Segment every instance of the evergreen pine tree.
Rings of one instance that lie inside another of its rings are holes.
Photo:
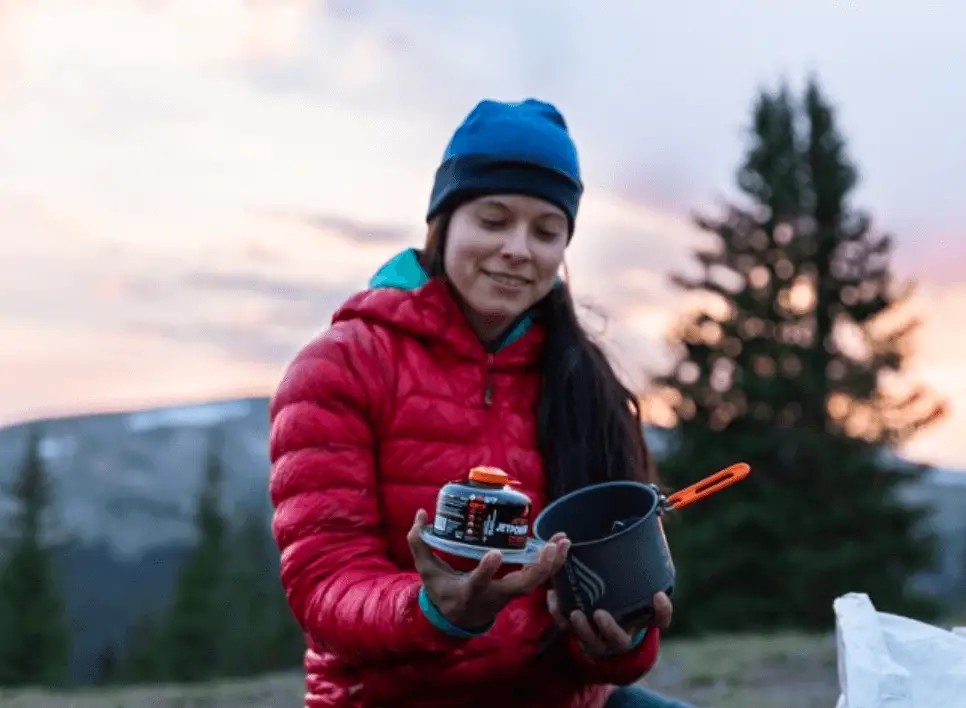
[[[97,657],[95,668],[95,674],[94,681],[95,685],[104,686],[115,683],[120,678],[120,666],[116,648],[113,643],[109,642],[102,648]]]
[[[279,559],[266,514],[255,508],[247,508],[243,514],[239,525],[232,537],[228,608],[231,616],[244,618],[244,622],[233,622],[226,635],[227,671],[234,676],[248,676],[290,669],[301,664],[305,647],[303,635],[292,614],[279,579]]]
[[[671,373],[657,380],[657,393],[671,406],[678,421],[670,453],[660,468],[666,484],[678,488],[734,461],[749,461],[754,472],[741,486],[705,501],[682,519],[669,519],[668,532],[680,572],[676,598],[685,608],[676,624],[684,630],[773,628],[779,626],[827,627],[832,621],[831,600],[849,590],[868,592],[880,609],[924,614],[928,606],[909,591],[909,577],[931,563],[931,540],[921,529],[922,510],[899,502],[897,490],[922,471],[884,453],[943,416],[945,407],[920,386],[900,394],[893,385],[910,350],[910,336],[918,322],[903,313],[910,289],[897,283],[890,270],[891,240],[873,229],[870,219],[849,203],[858,178],[835,124],[833,112],[813,80],[798,103],[786,88],[761,94],[754,109],[750,147],[737,179],[750,206],[729,205],[723,219],[698,218],[713,243],[696,254],[700,277],[674,276],[677,286],[704,294],[706,305],[685,318],[676,334],[681,354]]]
[[[269,636],[269,671],[279,671],[301,666],[305,654],[306,640],[301,628],[293,615],[279,577],[280,570],[277,552],[272,554],[269,590],[269,602],[271,610],[271,630]],[[270,548],[275,549],[275,544],[269,533],[268,544]]]
[[[125,639],[118,672],[118,681],[125,684],[156,683],[167,679],[166,670],[164,636],[161,630],[162,625],[159,618],[152,614],[142,614],[128,631]]]
[[[197,542],[181,569],[175,584],[172,602],[163,627],[163,653],[166,679],[182,682],[201,681],[221,674],[224,669],[224,641],[228,619],[226,608],[228,531],[220,506],[221,486],[223,476],[220,452],[220,436],[213,436],[208,445],[203,481],[196,514]]]
[[[63,684],[66,679],[70,647],[70,636],[63,595],[56,577],[53,558],[54,548],[50,541],[50,514],[53,501],[51,485],[40,456],[40,436],[32,431],[28,441],[27,451],[22,468],[9,493],[16,506],[0,551],[0,686],[55,686]]]
[[[254,509],[246,509],[231,541],[228,606],[230,615],[238,619],[230,624],[225,636],[226,670],[230,676],[252,676],[272,670],[271,647],[274,615],[273,598],[272,557],[266,544],[267,524],[263,514]]]

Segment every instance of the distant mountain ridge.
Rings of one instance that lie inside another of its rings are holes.
[[[224,464],[223,502],[230,518],[244,507],[254,506],[268,512],[268,397],[253,397],[131,411],[71,416],[0,427],[0,483],[7,482],[20,465],[31,428],[41,433],[40,451],[55,484],[57,528],[75,542],[58,558],[65,584],[71,591],[67,606],[76,631],[71,674],[77,681],[90,679],[96,655],[107,640],[120,640],[126,628],[146,606],[158,606],[167,600],[178,567],[193,539],[193,512],[200,486],[205,452],[213,430],[218,430]],[[934,506],[932,524],[941,539],[942,556],[935,572],[920,578],[921,587],[948,600],[966,599],[966,474],[950,470],[933,470],[908,497]],[[668,431],[649,429],[646,435],[658,458],[668,443]],[[9,510],[9,501],[0,496],[0,522]]]
[[[243,508],[262,508],[268,518],[268,398],[250,398],[125,412],[73,416],[0,427],[0,484],[7,482],[20,467],[31,428],[40,432],[40,451],[54,484],[56,532],[72,541],[57,554],[64,588],[69,588],[66,607],[74,630],[70,674],[74,682],[85,683],[92,680],[97,656],[106,644],[122,642],[127,628],[145,611],[162,607],[169,599],[176,574],[194,540],[194,510],[202,477],[204,457],[213,430],[218,429],[224,464],[223,504],[230,518]],[[0,523],[9,510],[9,499],[0,496]]]
[[[212,428],[220,430],[226,478],[223,491],[225,507],[231,512],[245,505],[268,506],[267,487],[269,465],[267,445],[268,398],[247,398],[184,406],[177,406],[125,412],[73,416],[0,428],[0,479],[19,467],[31,427],[41,432],[40,452],[56,485],[58,522],[70,535],[85,544],[104,543],[122,557],[135,557],[148,549],[173,543],[188,544],[192,542],[192,515],[200,483],[204,456]]]

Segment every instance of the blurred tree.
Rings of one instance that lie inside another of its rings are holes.
[[[669,519],[669,533],[680,570],[678,627],[686,631],[754,629],[793,626],[826,629],[832,622],[831,601],[839,594],[852,590],[869,592],[878,608],[924,615],[931,607],[909,591],[909,577],[932,562],[932,540],[921,528],[922,511],[898,499],[899,487],[918,478],[921,468],[901,462],[888,451],[945,415],[945,406],[922,387],[901,388],[901,372],[918,320],[904,313],[912,286],[898,283],[890,271],[891,239],[874,230],[868,217],[849,204],[858,179],[829,106],[813,79],[798,102],[785,86],[760,95],[754,108],[750,145],[736,181],[750,204],[728,206],[722,219],[699,217],[696,223],[709,235],[708,246],[696,252],[698,275],[674,275],[673,283],[697,297],[697,307],[672,335],[680,354],[670,373],[656,380],[656,399],[664,402],[677,422],[670,451],[661,468],[665,483],[677,488],[738,460],[750,462],[754,472],[742,485],[703,502],[683,519]]]
[[[151,683],[163,681],[167,678],[163,639],[160,619],[154,615],[146,613],[139,618],[129,630],[125,639],[117,673],[118,682],[129,684]]]
[[[120,667],[119,660],[116,648],[113,643],[107,643],[98,654],[95,666],[95,674],[94,681],[95,685],[104,686],[115,683],[120,678]]]
[[[224,674],[224,643],[229,624],[227,572],[228,566],[228,528],[220,506],[221,486],[223,477],[220,434],[213,434],[208,444],[203,480],[196,513],[197,542],[181,569],[175,585],[171,605],[163,624],[161,637],[166,679],[182,682],[199,681]]]
[[[304,645],[301,631],[292,616],[279,580],[279,561],[266,512],[250,507],[243,510],[237,524],[229,524],[220,507],[221,462],[214,443],[209,446],[204,481],[197,507],[197,544],[181,568],[169,609],[159,616],[146,614],[128,634],[118,675],[124,683],[147,683],[163,681],[193,682],[224,676],[249,676],[296,667],[301,663]]]
[[[66,679],[70,647],[70,632],[66,617],[64,599],[56,578],[50,518],[53,502],[51,485],[40,455],[40,435],[33,430],[29,437],[25,459],[19,475],[8,492],[15,503],[9,530],[0,549],[0,686],[61,686]]]
[[[283,591],[280,587],[273,595],[271,605],[273,609],[271,629],[269,639],[270,645],[268,671],[280,671],[302,666],[306,646],[306,641],[301,629],[292,614]]]
[[[270,546],[274,551],[270,577],[271,583],[270,599],[271,613],[271,622],[269,636],[269,660],[268,671],[278,671],[302,666],[306,645],[302,630],[293,616],[279,578],[279,560],[274,542],[269,532],[268,539]]]
[[[225,638],[226,672],[233,676],[249,676],[264,671],[268,646],[266,632],[270,619],[268,614],[267,579],[270,560],[263,547],[264,535],[264,521],[253,509],[246,509],[238,526],[231,537],[231,549],[228,573],[230,612],[235,619],[228,628]]]
[[[230,614],[235,618],[226,637],[226,651],[228,655],[228,671],[234,676],[248,676],[292,668],[300,664],[304,647],[301,631],[292,616],[279,580],[279,563],[266,514],[255,508],[247,508],[232,538],[231,566],[229,571],[230,599]]]

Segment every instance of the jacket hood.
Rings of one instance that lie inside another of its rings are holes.
[[[395,256],[382,266],[370,280],[368,289],[349,298],[333,317],[333,323],[353,319],[360,319],[379,324],[404,333],[412,337],[445,344],[461,354],[474,358],[485,359],[488,353],[467,321],[447,282],[441,278],[430,278],[421,265],[416,249],[408,249]],[[503,361],[525,359],[533,360],[538,356],[543,340],[542,330],[528,314],[519,321],[505,339],[496,355]]]

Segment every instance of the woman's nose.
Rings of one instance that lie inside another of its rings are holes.
[[[505,258],[513,260],[527,259],[530,255],[528,235],[526,226],[522,224],[508,231],[502,250],[502,254]]]

